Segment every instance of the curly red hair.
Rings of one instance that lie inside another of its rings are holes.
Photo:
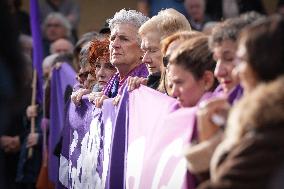
[[[110,57],[109,48],[109,41],[108,39],[98,40],[96,39],[92,41],[91,42],[89,49],[89,61],[91,65],[94,65],[95,62],[99,60],[104,60],[105,62],[109,62],[109,55]]]

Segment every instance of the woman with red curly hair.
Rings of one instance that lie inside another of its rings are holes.
[[[117,72],[116,68],[110,63],[109,56],[110,58],[109,49],[109,39],[105,39],[101,41],[96,40],[92,41],[89,51],[90,57],[89,55],[89,59],[91,66],[95,68],[95,74],[97,83],[93,86],[92,92],[89,96],[89,101],[94,101],[96,97],[98,97],[102,96],[102,91],[111,77]]]
[[[86,73],[87,73],[85,80],[83,82],[83,87],[72,94],[72,99],[75,104],[80,104],[82,96],[89,94],[90,101],[93,101],[98,95],[102,96],[100,92],[104,87],[109,79],[113,76],[116,71],[113,65],[110,64],[109,59],[109,41],[106,37],[101,37],[91,41],[87,44],[83,50],[84,52],[80,51],[80,63],[85,64],[87,69]]]

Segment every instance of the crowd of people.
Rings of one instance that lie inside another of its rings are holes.
[[[35,89],[32,66],[33,44],[27,15],[20,10],[20,0],[0,2],[1,23],[5,23],[7,27],[1,27],[0,88],[0,185],[7,189],[62,188],[135,188],[131,181],[125,180],[123,187],[117,186],[114,177],[120,178],[121,172],[127,172],[127,168],[117,171],[111,170],[114,149],[118,144],[114,144],[115,132],[117,121],[112,122],[113,131],[106,134],[107,128],[100,128],[96,120],[108,120],[104,111],[106,102],[111,101],[115,110],[112,119],[118,119],[126,91],[129,95],[143,85],[158,93],[168,97],[176,103],[174,110],[193,110],[187,116],[193,117],[194,122],[187,125],[194,131],[183,150],[188,177],[186,177],[187,187],[191,189],[282,188],[284,141],[282,136],[284,121],[284,33],[283,2],[279,1],[279,8],[276,14],[267,16],[261,1],[213,1],[200,0],[168,1],[138,1],[138,11],[121,9],[107,20],[107,25],[99,31],[93,31],[83,34],[78,40],[79,7],[75,1],[43,0],[40,5],[43,52],[42,71],[44,97],[42,101],[35,101]],[[121,141],[127,151],[128,132]],[[120,158],[127,162],[127,155]],[[94,134],[92,127],[98,127]],[[95,141],[90,144],[85,141]],[[137,164],[141,164],[138,157]],[[127,123],[130,128],[134,126]]]

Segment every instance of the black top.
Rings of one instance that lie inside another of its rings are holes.
[[[158,87],[160,82],[161,74],[160,72],[156,72],[158,73],[150,74],[148,77],[147,86],[156,90]]]

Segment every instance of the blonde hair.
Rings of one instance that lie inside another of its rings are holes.
[[[155,31],[159,33],[161,37],[161,39],[172,34],[176,32],[185,30],[190,31],[191,31],[191,27],[188,21],[183,14],[180,13],[174,9],[170,8],[169,9],[165,9],[160,11],[156,16],[154,16],[149,20],[144,23],[139,29],[139,34],[142,35],[149,32],[150,31]]]

